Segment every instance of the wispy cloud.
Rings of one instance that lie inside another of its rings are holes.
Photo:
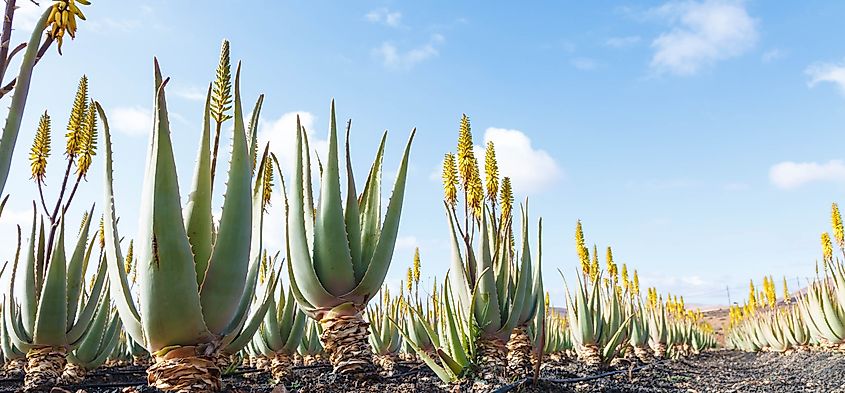
[[[634,36],[614,37],[608,38],[605,42],[605,46],[616,48],[624,48],[632,46],[637,44],[641,41],[641,37],[637,35],[632,35]]]
[[[373,55],[380,59],[385,67],[393,69],[409,69],[418,64],[424,61],[439,55],[438,47],[446,40],[442,34],[433,34],[430,38],[428,42],[420,46],[402,52],[394,43],[388,41],[373,50]]]
[[[765,63],[769,63],[782,58],[787,54],[785,52],[779,49],[775,48],[767,51],[761,56],[761,60]]]
[[[825,82],[832,83],[838,87],[841,93],[845,94],[845,62],[839,63],[818,62],[806,67],[805,72],[809,77],[808,86],[813,88],[816,84]]]
[[[845,163],[841,160],[831,160],[826,163],[808,162],[797,162],[787,161],[776,164],[771,167],[769,173],[769,178],[772,184],[781,189],[793,189],[810,183],[823,182],[845,184]]]
[[[129,136],[140,136],[147,135],[152,129],[152,111],[148,108],[137,106],[131,107],[118,107],[112,110],[111,114],[109,115],[111,127],[115,130]]]
[[[572,66],[579,70],[586,71],[591,71],[596,69],[599,67],[599,63],[595,60],[590,58],[584,57],[579,57],[571,60],[570,63]]]
[[[663,33],[653,40],[651,45],[655,52],[650,63],[651,67],[659,73],[669,73],[677,75],[694,75],[702,69],[719,61],[739,56],[754,46],[758,38],[757,21],[748,14],[744,2],[715,0],[706,0],[702,2],[693,1],[669,2],[648,12],[670,23],[671,30]]]
[[[195,86],[174,86],[171,90],[173,94],[177,96],[186,100],[193,101],[204,101],[206,98],[207,91],[206,91]]]
[[[519,130],[498,128],[486,128],[484,135],[484,143],[494,142],[500,174],[511,178],[514,189],[527,194],[535,194],[545,190],[563,177],[564,173],[556,161],[547,151],[534,147],[530,138],[523,132]],[[483,157],[484,147],[476,145],[475,149],[477,157]]]
[[[372,23],[382,24],[391,27],[401,27],[402,13],[398,11],[392,11],[387,8],[379,8],[373,10],[369,12],[364,16],[366,20]]]

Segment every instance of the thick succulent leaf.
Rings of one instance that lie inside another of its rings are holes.
[[[271,305],[271,301],[277,285],[279,281],[281,270],[272,273],[269,280],[261,302],[258,305],[253,313],[243,320],[245,322],[236,328],[235,332],[240,332],[237,336],[233,333],[224,338],[223,342],[226,353],[236,353],[243,349],[249,342],[261,325],[263,320]]]
[[[19,349],[15,347],[10,336],[9,329],[7,328],[6,315],[7,313],[0,308],[0,348],[2,348],[2,354],[7,361],[10,360],[23,357],[24,355]]]
[[[302,144],[296,144],[301,147],[301,152],[303,155],[304,164],[303,181],[301,185],[304,203],[305,229],[309,253],[314,247],[314,233],[316,209],[314,203],[312,177],[311,154],[307,131],[300,125],[298,115],[297,118],[297,133],[301,129]],[[319,171],[322,175],[322,166],[320,163]],[[316,157],[319,165],[319,156]],[[298,182],[295,186],[299,186]]]
[[[371,260],[368,264],[368,269],[358,286],[349,294],[353,297],[364,297],[357,300],[364,304],[369,301],[376,294],[383,283],[391,262],[398,231],[404,197],[410,151],[416,130],[415,128],[411,133],[402,158],[388,206],[376,249]]]
[[[203,123],[193,182],[193,187],[185,207],[185,226],[190,245],[193,253],[196,273],[196,280],[199,286],[205,276],[212,250],[213,219],[212,214],[212,190],[210,140],[210,109],[211,85],[209,85],[204,110]]]
[[[528,215],[526,209],[523,207],[523,240],[523,247],[518,275],[517,285],[513,300],[513,305],[507,320],[503,328],[508,331],[519,325],[526,323],[534,309],[532,302],[537,297],[533,292],[535,287],[534,276],[529,243],[528,230]]]
[[[297,148],[296,159],[296,166],[289,199],[286,204],[288,208],[286,234],[288,257],[288,262],[291,285],[296,287],[294,292],[300,305],[307,311],[312,307],[329,307],[339,304],[336,297],[329,293],[318,278],[313,265],[306,232],[307,215],[305,211],[306,207],[304,197],[304,171],[310,171],[310,168],[304,168],[302,148]],[[303,131],[300,124],[299,118],[297,118],[297,127],[296,146],[302,146]]]
[[[59,224],[59,233],[48,265],[44,284],[39,301],[33,338],[33,343],[37,345],[62,346],[67,345],[66,329],[67,313],[67,286],[65,244],[64,240],[65,234],[65,219],[63,215]]]
[[[67,267],[67,322],[66,327],[69,331],[75,320],[80,297],[83,288],[85,268],[87,264],[85,259],[86,255],[90,256],[86,251],[86,245],[89,235],[90,224],[92,220],[94,207],[92,206],[85,218],[78,239],[76,246]]]
[[[481,255],[476,256],[470,263],[477,263],[476,271],[482,272],[478,278],[478,284],[475,288],[473,294],[475,306],[473,311],[476,323],[482,330],[488,333],[493,333],[498,331],[502,326],[502,319],[498,302],[497,288],[495,279],[493,275],[493,265],[492,256],[490,250],[490,244],[489,227],[487,217],[486,206],[482,215],[481,230],[481,235],[479,241],[479,248]]]
[[[350,139],[351,119],[347,126],[346,135],[346,141],[345,145],[347,185],[346,204],[344,212],[345,216],[345,223],[352,263],[356,283],[361,281],[367,269],[367,264],[362,257],[362,241],[360,215],[360,211],[351,159],[350,144]]]
[[[110,314],[110,301],[107,291],[99,303],[92,322],[88,331],[81,340],[73,355],[78,359],[85,363],[92,361],[98,356],[108,328]]]
[[[279,350],[283,344],[283,337],[282,339],[278,315],[275,311],[279,305],[274,298],[271,298],[269,310],[272,311],[265,313],[264,322],[261,329],[263,341],[269,350],[274,351]]]
[[[123,258],[119,243],[120,237],[117,230],[113,186],[113,155],[108,120],[101,105],[97,102],[95,104],[100,118],[103,124],[104,146],[105,150],[104,189],[105,210],[104,225],[105,255],[112,297],[125,330],[136,342],[145,344],[146,342],[140,321],[140,315],[135,306],[126,274],[123,265]]]
[[[452,257],[448,277],[452,278],[446,280],[446,286],[451,287],[452,291],[457,292],[458,306],[460,309],[468,308],[471,301],[470,297],[471,295],[470,283],[466,273],[465,265],[462,257],[460,243],[455,228],[455,217],[452,210],[447,206],[446,211],[450,227],[450,234]]]
[[[294,316],[291,324],[291,328],[283,348],[284,353],[290,354],[294,354],[300,343],[305,332],[306,315],[302,311],[297,309]],[[290,303],[295,303],[291,301]]]
[[[320,281],[330,294],[337,296],[345,294],[352,290],[356,284],[345,226],[340,186],[337,130],[334,104],[332,100],[329,130],[328,145],[328,157],[323,175],[320,195],[319,212],[316,217],[314,236],[313,262],[315,271]]]
[[[449,369],[441,366],[424,351],[411,339],[410,335],[406,332],[393,320],[391,320],[405,340],[425,364],[445,383],[450,383],[457,380],[457,375]]]
[[[239,329],[244,324],[248,314],[250,304],[255,295],[256,287],[258,279],[258,273],[261,263],[261,255],[263,248],[263,221],[264,209],[263,198],[264,186],[263,177],[266,161],[270,159],[269,155],[269,144],[267,144],[260,163],[259,172],[255,179],[252,198],[252,230],[249,261],[251,261],[247,274],[245,290],[241,296],[238,308],[230,324],[221,334],[225,336]]]
[[[444,301],[446,320],[446,339],[450,354],[458,364],[469,364],[470,361],[469,356],[465,351],[460,335],[458,325],[462,323],[458,319],[457,313],[453,306],[454,298],[451,293],[450,286],[446,284],[444,294],[445,298]],[[447,274],[447,282],[449,275],[451,272]]]
[[[76,321],[69,329],[67,334],[69,343],[74,346],[83,336],[89,327],[98,303],[104,291],[107,273],[105,264],[101,260],[97,267],[98,269],[93,286],[84,306],[79,315]]]
[[[260,94],[253,108],[248,125],[249,143],[250,161],[254,166],[257,162],[258,144],[258,127],[260,119],[260,115],[263,104],[264,94]],[[253,166],[253,174],[256,168]]]
[[[382,165],[387,132],[384,132],[377,150],[375,158],[369,172],[364,189],[359,201],[361,230],[362,258],[362,264],[368,264],[372,261],[381,233],[381,187]]]
[[[180,197],[171,140],[164,90],[167,81],[161,82],[160,72],[156,61],[156,93],[154,129],[151,135],[149,162],[144,186],[142,190],[138,237],[137,241],[141,320],[147,340],[147,349],[152,353],[173,345],[193,345],[212,339],[203,319],[193,260],[193,256],[181,216]]]
[[[12,279],[12,285],[17,284],[22,293],[17,293],[13,289],[9,292],[20,301],[20,313],[22,323],[29,335],[34,331],[37,307],[36,296],[36,284],[35,282],[36,274],[35,270],[37,257],[36,252],[36,228],[38,223],[35,203],[33,201],[33,215],[31,231],[27,251],[27,255],[23,269],[23,274],[18,275],[13,273],[13,277],[17,276],[18,280]],[[13,271],[17,272],[17,260],[13,265]]]
[[[225,332],[226,327],[234,320],[246,286],[246,278],[250,264],[249,259],[252,229],[252,199],[251,188],[252,182],[251,163],[247,146],[240,94],[240,64],[236,72],[234,91],[234,129],[232,153],[226,191],[220,223],[220,227],[206,274],[200,289],[201,304],[206,325],[211,332],[218,334]]]
[[[20,258],[21,230],[17,225],[17,247],[15,257],[12,268],[12,274],[8,293],[4,295],[4,302],[5,308],[3,311],[5,323],[13,346],[25,351],[32,347],[32,329],[27,330],[24,326],[20,313],[20,309],[14,300],[15,287],[17,279],[18,269]]]

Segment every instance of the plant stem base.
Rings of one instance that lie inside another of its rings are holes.
[[[348,375],[355,374],[372,374],[375,370],[372,360],[371,348],[368,341],[369,325],[359,314],[351,316],[345,315],[334,315],[320,320],[323,331],[320,337],[335,373]]]
[[[532,344],[524,327],[516,327],[513,331],[507,345],[508,352],[507,355],[507,367],[508,373],[511,378],[521,378],[530,375],[532,371]]]
[[[194,392],[215,392],[221,390],[222,386],[220,370],[215,363],[213,355],[209,356],[199,355],[196,347],[180,347],[170,351],[162,357],[157,356],[155,364],[147,369],[148,384],[158,389],[169,392],[187,393]]]
[[[66,364],[66,349],[59,347],[42,347],[29,350],[26,356],[27,361],[26,374],[24,380],[24,391],[31,391],[42,390],[57,384]]]

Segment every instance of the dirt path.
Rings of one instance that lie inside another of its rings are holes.
[[[544,365],[542,374],[543,380],[538,386],[521,385],[510,392],[709,392],[717,393],[774,392],[845,392],[845,353],[811,352],[799,352],[782,355],[773,353],[752,354],[733,351],[719,350],[680,360],[657,362],[633,373],[622,372],[615,375],[584,382],[566,382],[552,381],[595,376],[596,372],[587,371],[579,362],[567,361]],[[293,379],[285,385],[288,392],[407,392],[420,393],[449,391],[423,366],[419,372],[406,368],[404,374],[394,378],[358,383],[337,380],[326,369],[295,370]],[[119,393],[128,385],[137,385],[137,392],[157,392],[144,386],[144,370],[139,368],[128,367],[97,370],[83,386],[67,387],[71,393],[81,388],[90,393]],[[275,390],[264,373],[252,377],[240,376],[224,378],[230,392],[270,392]],[[0,379],[0,392],[12,392],[20,388],[20,380]],[[623,366],[617,370],[629,369]]]

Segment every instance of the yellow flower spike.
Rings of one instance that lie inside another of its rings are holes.
[[[447,204],[453,207],[457,204],[457,189],[458,183],[457,168],[454,154],[450,153],[446,153],[444,159],[442,177],[444,189],[444,199]]]
[[[88,112],[93,108],[89,108],[88,91],[88,83],[87,76],[83,75],[79,81],[77,90],[69,118],[66,137],[66,149],[65,154],[69,157],[76,157],[83,140],[84,124],[88,116]]]
[[[512,212],[513,200],[514,202],[513,192],[511,184],[511,181],[509,177],[504,177],[502,180],[500,198],[500,202],[502,210],[501,213],[502,218],[504,219],[510,216]]]
[[[99,226],[98,236],[99,246],[102,251],[105,247],[105,236],[104,221],[104,217],[101,215]]]
[[[617,282],[618,276],[617,267],[613,260],[612,248],[608,245],[606,255],[608,272],[612,281]]]
[[[753,280],[751,280],[749,286],[749,299],[748,303],[749,309],[754,309],[756,306],[757,301],[756,296],[756,290],[754,285]]]
[[[639,283],[639,279],[638,275],[637,270],[634,270],[632,281],[632,285],[633,287],[632,291],[635,295],[639,295],[640,294]]]
[[[834,238],[839,248],[845,252],[845,229],[843,229],[843,223],[837,203],[832,203],[832,209],[831,216]]]
[[[576,239],[576,246],[580,263],[581,264],[582,272],[585,277],[590,275],[590,264],[589,251],[585,245],[585,239],[581,222],[582,221],[578,220],[576,226],[575,241]]]
[[[259,282],[263,284],[265,281],[267,277],[268,265],[268,259],[266,250],[262,253],[262,257],[259,268]]]
[[[784,302],[789,303],[790,295],[789,288],[788,290],[787,280],[785,276],[783,278],[783,296]]]
[[[409,294],[409,296],[411,292],[413,287],[413,281],[414,283],[413,276],[413,270],[410,266],[407,270],[406,285]]]
[[[220,57],[212,90],[212,95],[210,112],[213,119],[218,123],[222,123],[233,117],[230,113],[232,101],[232,95],[231,91],[232,87],[231,74],[230,51],[230,45],[227,39],[222,41],[221,48]]]
[[[134,250],[134,241],[130,240],[129,246],[125,257],[124,266],[124,270],[126,274],[130,274],[133,268]]]
[[[89,104],[89,109],[86,115],[85,120],[82,126],[81,139],[77,153],[77,174],[84,177],[86,176],[92,162],[92,158],[96,153],[97,131],[97,112],[93,110],[94,104],[93,99]]]
[[[499,173],[495,152],[494,143],[491,141],[487,143],[485,154],[485,179],[487,198],[491,203],[495,205],[498,196],[499,186]]]
[[[43,183],[46,175],[47,160],[50,154],[50,146],[51,142],[50,129],[50,118],[46,110],[42,115],[40,119],[31,150],[30,157],[32,177],[38,183]]]
[[[482,206],[484,199],[484,191],[481,180],[477,162],[473,158],[473,169],[471,173],[471,180],[468,186],[467,193],[468,191],[467,201],[470,208],[471,208],[477,219],[481,219],[482,210]]]
[[[265,211],[271,203],[272,191],[274,184],[274,168],[272,160],[266,160],[262,179],[263,185],[263,203]]]
[[[598,276],[600,268],[599,267],[599,263],[597,253],[597,246],[594,244],[592,260],[590,267],[590,278],[594,281],[597,276]]]
[[[462,181],[462,185],[465,191],[469,192],[472,181],[474,181],[473,176],[474,169],[477,169],[477,163],[474,154],[471,130],[470,121],[466,114],[463,114],[460,123],[459,133],[458,137],[457,154],[458,171]]]
[[[416,285],[418,285],[420,281],[421,275],[421,262],[420,258],[419,247],[416,247],[413,262],[413,280]]]
[[[825,268],[827,264],[832,262],[832,252],[833,252],[831,240],[829,234],[825,231],[821,236],[821,240],[823,251],[823,259],[825,263]]]
[[[630,292],[631,283],[630,282],[627,267],[623,262],[621,270],[621,275],[623,287],[625,290]]]

